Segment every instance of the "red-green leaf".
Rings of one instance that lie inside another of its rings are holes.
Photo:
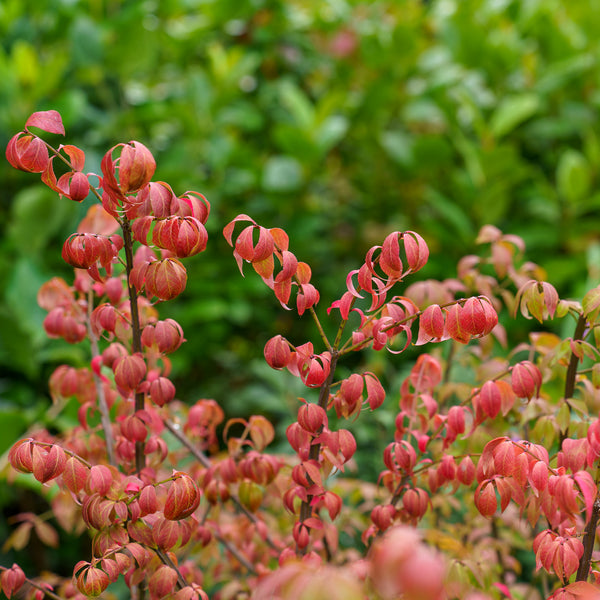
[[[34,112],[27,120],[26,123],[25,128],[32,127],[36,127],[50,133],[65,135],[65,131],[60,114],[55,110],[50,110],[46,111]]]

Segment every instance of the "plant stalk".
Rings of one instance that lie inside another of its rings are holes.
[[[564,393],[564,401],[568,404],[569,399],[573,397],[576,383],[577,367],[579,363],[579,358],[572,352],[567,370]],[[577,341],[583,339],[587,320],[583,314],[580,314],[578,319],[573,337],[573,341]],[[562,446],[562,442],[568,437],[568,425],[566,430],[559,435],[559,447]]]
[[[576,577],[576,581],[585,581],[588,579],[595,540],[596,530],[600,514],[600,499],[596,499],[594,502],[591,516],[584,533],[583,540],[584,552],[579,564]]]
[[[130,275],[133,269],[133,246],[130,221],[124,216],[120,221],[123,235],[126,264],[127,286],[128,291],[131,315],[132,339],[132,351],[135,353],[142,351],[140,321],[138,304],[137,300],[138,296],[137,291],[130,281]],[[144,442],[135,442],[135,465],[138,476],[145,466]],[[135,412],[144,409],[144,394],[138,392],[135,396],[135,404],[134,408]]]

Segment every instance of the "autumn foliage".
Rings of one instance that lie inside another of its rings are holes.
[[[52,147],[31,129],[64,136],[62,121],[57,111],[35,112],[9,143],[5,154],[12,167],[34,173],[63,199],[92,202],[80,226],[64,243],[61,257],[76,270],[72,282],[54,277],[39,290],[38,302],[47,313],[43,326],[49,336],[89,345],[89,367],[59,366],[48,385],[55,404],[77,399],[79,426],[58,435],[39,430],[14,444],[8,458],[14,471],[30,474],[43,485],[59,524],[68,531],[89,531],[90,557],[74,565],[72,578],[39,579],[15,565],[0,566],[0,587],[6,596],[77,598],[110,594],[112,584],[122,580],[135,598],[190,600],[199,598],[308,599],[488,600],[501,598],[590,599],[600,595],[594,548],[600,508],[598,493],[600,447],[599,288],[590,289],[581,302],[561,299],[538,266],[523,261],[523,240],[486,225],[477,237],[483,253],[460,260],[455,279],[410,281],[410,277],[425,267],[430,256],[426,241],[416,231],[394,232],[366,252],[364,263],[341,279],[340,296],[321,315],[317,310],[321,298],[310,267],[295,255],[285,230],[262,226],[247,215],[236,215],[222,231],[241,272],[250,265],[282,306],[315,323],[314,339],[293,341],[274,331],[262,351],[268,365],[299,379],[306,391],[290,415],[285,433],[291,450],[286,455],[269,452],[276,428],[261,414],[237,419],[211,398],[189,405],[180,401],[170,377],[169,355],[186,341],[181,326],[171,318],[160,319],[160,304],[184,293],[187,277],[184,261],[207,248],[210,205],[203,195],[190,190],[178,196],[165,181],[152,181],[157,167],[152,153],[139,141],[117,144],[103,156],[100,174],[85,172],[85,152],[71,145]],[[356,455],[371,450],[357,442],[357,427],[385,404],[396,411],[380,460],[379,480],[356,470]],[[354,373],[341,365],[350,354],[386,350],[392,359],[414,347],[421,350],[397,391],[385,391],[380,372],[365,359]],[[573,335],[563,339],[545,329],[510,349],[502,320],[522,317],[544,323],[551,319],[574,319]],[[56,545],[56,530],[34,513],[22,513],[7,545],[15,545],[33,530],[49,545]],[[514,556],[515,549],[529,554],[536,573],[528,572]],[[338,331],[330,337],[321,318],[335,322]]]

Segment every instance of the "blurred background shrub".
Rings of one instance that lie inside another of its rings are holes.
[[[157,179],[169,182],[177,194],[192,188],[206,194],[212,205],[207,252],[187,262],[190,274],[187,292],[161,312],[180,321],[189,341],[174,357],[175,380],[181,400],[216,397],[231,417],[260,411],[278,422],[304,390],[263,364],[262,344],[279,331],[302,344],[314,325],[308,316],[298,321],[284,311],[256,276],[241,278],[220,230],[240,211],[267,226],[287,229],[296,256],[310,264],[322,295],[321,312],[345,290],[345,273],[359,265],[366,250],[395,229],[416,229],[428,242],[433,256],[422,277],[453,277],[457,259],[473,250],[477,230],[488,222],[526,239],[528,258],[542,264],[563,296],[576,296],[599,279],[600,252],[599,137],[598,131],[600,14],[591,0],[566,3],[556,0],[378,0],[89,0],[2,0],[0,14],[0,142],[3,148],[32,111],[54,108],[62,113],[69,141],[87,150],[89,171],[98,172],[101,155],[115,143],[137,139],[150,147],[158,161]],[[32,423],[46,420],[48,375],[60,363],[86,364],[86,350],[46,339],[41,326],[44,315],[36,303],[37,288],[57,273],[70,281],[71,271],[59,258],[63,239],[74,229],[88,206],[61,201],[33,177],[0,164],[0,453]],[[402,376],[405,361],[387,368],[388,381],[395,385]],[[395,399],[376,421],[374,429],[393,421]],[[62,417],[63,426],[76,417],[69,407]],[[372,355],[369,368],[385,370]]]

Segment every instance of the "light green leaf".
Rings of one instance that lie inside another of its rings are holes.
[[[559,193],[566,199],[571,202],[576,202],[585,198],[590,189],[590,173],[589,166],[584,156],[580,153],[571,149],[567,149],[561,156],[558,163],[556,175],[557,185]]]
[[[403,166],[410,166],[413,161],[413,142],[411,136],[401,131],[397,130],[391,131],[383,131],[379,139],[380,144],[391,159]]]
[[[535,114],[540,109],[540,102],[538,96],[534,94],[520,94],[522,95],[510,96],[503,99],[492,116],[490,124],[490,128],[493,135],[497,138],[501,138]]]
[[[316,141],[319,148],[323,153],[325,153],[337,144],[345,135],[349,125],[348,121],[344,116],[338,115],[331,115],[330,117],[326,118],[319,128],[316,134]]]
[[[270,157],[264,166],[262,184],[264,189],[268,191],[279,192],[286,192],[293,191],[299,188],[303,180],[302,168],[299,162],[291,157],[282,155]]]
[[[296,124],[302,129],[310,129],[313,125],[315,117],[314,109],[308,97],[304,94],[300,88],[290,81],[283,81],[279,87],[279,91],[282,103],[289,111]]]

